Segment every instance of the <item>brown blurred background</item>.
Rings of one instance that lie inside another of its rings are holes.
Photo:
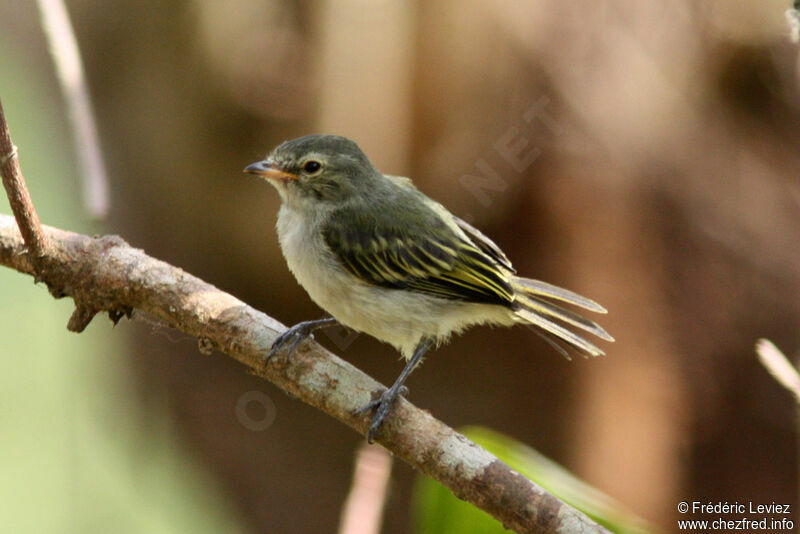
[[[87,71],[112,188],[112,215],[106,228],[147,252],[191,272],[288,324],[322,315],[289,274],[277,245],[274,223],[279,202],[274,190],[240,172],[282,140],[317,131],[352,136],[383,172],[412,176],[419,188],[486,232],[508,253],[520,273],[571,288],[600,302],[611,311],[601,322],[618,339],[604,358],[567,362],[529,331],[476,329],[435,352],[409,381],[411,401],[453,426],[476,423],[500,430],[534,446],[665,530],[674,530],[679,500],[797,503],[797,448],[792,400],[756,362],[755,340],[768,336],[790,356],[800,352],[800,97],[798,47],[789,41],[782,0],[639,2],[633,0],[500,2],[469,0],[463,2],[199,0],[109,2],[67,1]],[[147,325],[127,323],[138,402],[173,417],[181,439],[252,532],[334,532],[361,436],[256,378],[224,356],[201,356],[192,341]],[[50,79],[52,100],[60,99],[34,5],[7,1],[0,9],[0,30],[29,64]],[[343,351],[321,334],[322,343],[384,383],[392,382],[402,366],[394,350],[363,335]],[[395,465],[383,532],[407,532],[411,469]],[[261,391],[274,407],[275,422],[259,432],[245,427],[235,409],[244,394]]]

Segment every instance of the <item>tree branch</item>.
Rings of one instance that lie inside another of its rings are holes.
[[[42,20],[42,25],[56,69],[57,78],[64,97],[83,180],[83,193],[85,205],[92,218],[103,219],[108,215],[110,204],[108,183],[88,87],[77,43],[67,10],[63,0],[37,0]]]
[[[55,296],[72,296],[79,304],[69,324],[76,320],[86,327],[86,310],[91,315],[106,310],[115,323],[122,315],[147,314],[225,353],[290,394],[332,416],[364,435],[369,425],[370,415],[354,413],[384,389],[382,385],[314,342],[301,344],[289,359],[277,355],[266,366],[263,359],[277,335],[284,330],[283,325],[232,296],[177,268],[148,256],[116,236],[92,237],[44,226],[51,245],[45,282]],[[511,469],[491,454],[404,399],[399,398],[376,441],[418,470],[434,478],[452,490],[455,495],[474,504],[518,532],[605,532],[600,526]],[[35,274],[36,268],[12,217],[0,214],[0,263],[23,273]]]
[[[385,389],[382,385],[314,342],[302,343],[289,359],[278,355],[265,364],[264,357],[278,334],[285,329],[279,322],[180,269],[146,255],[117,236],[91,237],[40,225],[25,185],[0,105],[0,169],[20,230],[12,217],[0,214],[0,263],[45,282],[55,298],[71,296],[77,306],[67,326],[72,331],[82,331],[97,312],[106,311],[115,324],[123,315],[147,314],[197,339],[204,350],[212,346],[249,367],[255,374],[364,434],[370,424],[370,415],[355,413]],[[457,496],[476,505],[518,532],[606,532],[582,513],[554,497],[473,442],[400,397],[376,440],[399,458],[448,487]]]
[[[0,171],[5,189],[13,212],[26,243],[37,261],[45,255],[47,246],[47,240],[42,230],[41,225],[25,183],[19,164],[17,148],[12,142],[1,101],[0,103]]]

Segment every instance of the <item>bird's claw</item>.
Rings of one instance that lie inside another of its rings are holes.
[[[373,439],[380,428],[383,422],[388,415],[392,407],[398,396],[406,396],[408,393],[408,389],[405,385],[398,388],[391,388],[387,389],[377,398],[372,400],[364,406],[356,411],[356,414],[362,414],[369,411],[375,410],[366,436],[369,444],[373,443]]]
[[[287,345],[287,356],[290,356],[298,345],[307,338],[313,338],[312,332],[317,329],[331,325],[337,321],[333,317],[307,321],[296,324],[289,328],[277,337],[265,358],[266,362]]]
[[[278,336],[271,347],[265,359],[269,360],[285,347],[287,357],[291,355],[299,344],[307,338],[313,338],[312,328],[304,323],[300,323],[291,327]]]

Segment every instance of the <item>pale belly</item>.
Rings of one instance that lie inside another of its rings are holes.
[[[290,270],[315,303],[336,318],[339,323],[355,330],[369,334],[396,347],[408,359],[421,338],[430,337],[440,341],[472,324],[479,323],[491,323],[510,324],[514,322],[508,310],[499,306],[467,303],[430,296],[419,293],[368,285],[344,269],[327,247],[316,221],[303,221],[297,212],[284,206],[280,211],[277,225],[280,244]]]

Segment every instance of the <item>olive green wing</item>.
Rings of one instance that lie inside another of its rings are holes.
[[[441,215],[425,204],[411,203],[399,203],[406,206],[402,211],[395,204],[377,207],[368,213],[350,208],[343,208],[333,213],[323,231],[324,238],[333,253],[350,273],[363,281],[384,287],[409,290],[448,299],[511,305],[514,301],[514,291],[510,286],[509,272],[472,242],[465,239],[443,221]],[[409,213],[408,204],[420,206],[414,211]]]

